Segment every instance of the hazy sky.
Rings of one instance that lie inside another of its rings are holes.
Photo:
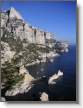
[[[2,9],[6,9],[6,10],[10,8],[11,7],[12,7],[16,8],[25,20],[26,21],[32,25],[48,31],[54,33],[56,38],[60,40],[65,40],[70,42],[71,43],[76,43],[76,2],[31,2],[27,1],[29,2],[4,2],[2,6]]]

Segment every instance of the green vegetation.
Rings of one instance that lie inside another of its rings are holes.
[[[6,63],[2,66],[1,71],[1,80],[3,84],[4,82],[4,86],[8,88],[12,88],[12,86],[13,86],[24,78],[24,75],[19,75],[19,67],[18,67],[14,64],[13,63],[5,62]]]

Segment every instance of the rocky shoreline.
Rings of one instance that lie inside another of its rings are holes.
[[[33,86],[43,79],[45,80],[46,79],[47,80],[48,79],[47,83],[48,81],[48,85],[49,85],[53,84],[51,85],[56,84],[56,80],[60,78],[62,75],[63,77],[63,72],[62,72],[59,70],[57,74],[55,74],[48,78],[44,77],[39,79],[35,79],[31,77],[33,76],[29,75],[26,74],[24,80],[22,84],[22,82],[18,84],[11,89],[6,92],[5,95],[6,96],[14,96],[19,94],[23,94],[29,92],[30,88],[31,90]],[[55,82],[55,83],[54,84],[54,82]]]
[[[40,57],[43,58],[41,60],[37,60],[33,62],[26,65],[27,66],[31,66],[37,64],[46,62],[48,58],[51,62],[55,56],[56,57],[61,56],[57,53],[51,52],[53,53],[44,54]]]

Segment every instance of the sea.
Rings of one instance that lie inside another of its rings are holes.
[[[40,101],[40,97],[43,92],[47,93],[49,98],[49,101],[76,101],[76,45],[70,45],[69,50],[67,53],[61,53],[60,56],[58,56],[54,58],[52,58],[52,61],[48,60],[46,61],[48,62],[44,63],[36,64],[37,65],[27,67],[27,70],[28,68],[30,74],[35,78],[39,80],[34,84],[34,85],[28,92],[23,94],[19,94],[15,96],[10,97],[6,97],[6,100],[9,101]],[[48,83],[49,77],[50,77],[56,73],[58,73],[58,69],[59,70],[63,72],[63,76],[56,80],[56,84],[50,85]]]

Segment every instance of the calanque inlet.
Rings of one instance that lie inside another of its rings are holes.
[[[38,76],[38,71],[35,71],[35,76],[32,71],[31,73],[28,69],[28,67],[32,66],[37,65],[48,62],[48,61],[53,62],[54,59],[52,58],[60,56],[63,53],[67,53],[69,49],[69,46],[67,42],[63,41],[58,41],[58,40],[53,37],[55,37],[54,34],[47,31],[45,31],[39,28],[34,27],[27,23],[22,17],[17,10],[15,10],[12,6],[11,9],[5,11],[1,11],[1,79],[2,85],[1,83],[2,95],[2,99],[5,100],[6,100],[7,97],[17,96],[27,93],[36,85],[43,80],[45,80],[49,86],[56,84],[56,79],[58,79],[65,74],[60,70],[57,71],[59,72],[55,72],[55,74],[51,76],[47,76],[44,74],[42,74],[43,68],[41,70],[41,76]],[[39,100],[44,101],[49,101],[49,96],[46,92],[42,91],[44,92],[39,92]],[[28,94],[27,100],[31,99],[31,98]],[[42,87],[43,89],[43,86]]]

